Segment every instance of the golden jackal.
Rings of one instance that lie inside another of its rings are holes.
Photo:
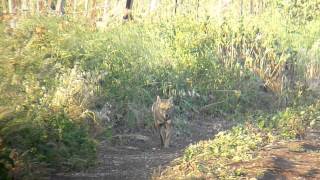
[[[172,120],[173,106],[173,101],[172,97],[168,99],[162,99],[161,100],[159,96],[157,96],[157,100],[153,103],[152,107],[152,111],[154,119],[154,123],[155,129],[159,132],[161,143],[161,147],[168,148],[169,146],[170,140],[172,133]]]

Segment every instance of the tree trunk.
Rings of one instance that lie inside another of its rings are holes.
[[[19,11],[18,6],[19,2],[16,0],[12,0],[13,13],[18,13],[18,9]]]
[[[160,3],[160,0],[151,0],[150,5],[150,9],[149,7],[150,12],[151,12],[155,11],[158,7]]]
[[[57,0],[56,6],[56,10],[57,14],[62,15],[66,14],[65,13],[65,9],[64,8],[66,1],[64,0]]]
[[[110,2],[109,1],[111,0],[105,0],[104,2],[103,15],[103,20],[105,20],[107,16],[109,6]]]
[[[197,5],[196,12],[197,10],[196,14],[196,18],[199,18],[199,12],[200,4],[200,0],[197,0]]]
[[[52,0],[47,0],[47,7],[46,8],[50,10],[52,10],[53,9],[52,4]]]
[[[24,13],[22,14],[26,14],[29,9],[27,4],[27,0],[22,0],[21,3],[21,11]]]
[[[41,0],[43,1],[42,10],[42,11],[47,12],[48,8],[46,7],[48,7],[47,0]]]
[[[45,0],[40,0],[38,1],[39,5],[38,4],[39,8],[39,12],[42,13],[44,12],[46,8],[46,4]]]
[[[240,0],[240,16],[244,15],[243,14],[243,0]]]
[[[73,0],[73,15],[75,16],[76,15],[77,7],[77,0]]]
[[[39,14],[40,12],[40,0],[36,0],[36,13]]]
[[[174,14],[176,15],[178,6],[178,0],[175,0]]]
[[[96,4],[97,4],[96,0],[93,0],[91,14],[91,20],[95,21],[96,15],[97,15],[96,10]]]
[[[13,4],[12,0],[8,0],[8,10],[9,14],[12,14],[13,12]]]
[[[250,0],[250,14],[253,14],[254,12],[254,5],[253,0]]]
[[[264,0],[261,0],[259,3],[260,8],[259,6],[260,13],[261,12],[263,12],[264,8]]]
[[[125,15],[123,17],[124,20],[132,20],[133,18],[131,13],[133,2],[133,0],[126,0],[126,2]]]
[[[127,0],[126,3],[126,9],[132,10],[130,9],[132,9],[133,1],[134,0]]]
[[[61,14],[61,10],[62,0],[57,0],[56,6],[56,10],[57,14]]]
[[[89,4],[89,0],[85,0],[84,5],[84,15],[87,16],[88,14]]]
[[[6,0],[2,0],[2,5],[3,11],[2,9],[3,14],[6,14],[7,12],[7,1]]]
[[[34,4],[32,0],[27,0],[27,4],[29,11],[29,13],[33,15],[35,10],[34,8]]]
[[[61,10],[62,14],[65,14],[66,0],[62,0]]]

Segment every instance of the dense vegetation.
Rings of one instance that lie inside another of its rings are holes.
[[[96,139],[100,137],[111,137],[113,133],[120,132],[125,129],[134,130],[151,127],[152,120],[149,109],[156,96],[167,97],[173,96],[177,107],[177,130],[186,128],[186,112],[213,114],[237,119],[241,125],[227,132],[220,133],[215,139],[190,146],[185,152],[178,165],[164,178],[180,175],[200,176],[236,176],[237,172],[222,171],[227,162],[251,158],[249,152],[277,138],[296,138],[318,115],[318,103],[314,102],[315,93],[309,91],[313,81],[318,78],[320,57],[320,3],[315,1],[292,1],[278,0],[267,2],[262,10],[254,12],[244,10],[239,17],[238,4],[231,2],[222,19],[206,16],[201,14],[186,16],[186,12],[170,17],[155,18],[151,17],[140,18],[138,15],[135,21],[125,23],[113,22],[103,29],[98,29],[85,19],[66,16],[46,16],[20,17],[16,28],[10,29],[7,21],[1,21],[0,48],[0,172],[2,177],[36,177],[60,168],[71,170],[85,168],[95,163]],[[310,106],[304,111],[304,104]]]
[[[175,179],[175,177],[202,179],[220,178],[225,179],[238,179],[247,173],[246,169],[241,168],[231,168],[230,165],[234,163],[250,161],[259,158],[256,152],[264,146],[276,141],[301,138],[306,135],[307,128],[320,129],[319,108],[319,101],[313,105],[291,109],[289,108],[272,116],[268,115],[259,115],[246,117],[246,123],[239,125],[228,131],[221,132],[214,137],[214,139],[206,141],[201,141],[186,148],[182,157],[175,160],[160,176],[156,174],[153,176],[157,179]]]

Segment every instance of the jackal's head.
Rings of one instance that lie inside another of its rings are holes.
[[[158,112],[161,117],[162,118],[166,120],[168,120],[172,118],[174,104],[173,103],[173,98],[171,97],[168,99],[162,99],[158,96],[157,95],[156,105],[154,110]]]

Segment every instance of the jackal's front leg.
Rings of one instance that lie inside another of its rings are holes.
[[[159,130],[160,134],[159,132],[160,136],[161,144],[161,149],[164,145],[165,146],[166,133],[166,129],[164,124],[162,125],[160,125]]]
[[[171,121],[172,120],[168,121],[167,122],[165,125],[165,137],[164,146],[165,148],[169,148],[170,141],[172,134],[172,126]]]

